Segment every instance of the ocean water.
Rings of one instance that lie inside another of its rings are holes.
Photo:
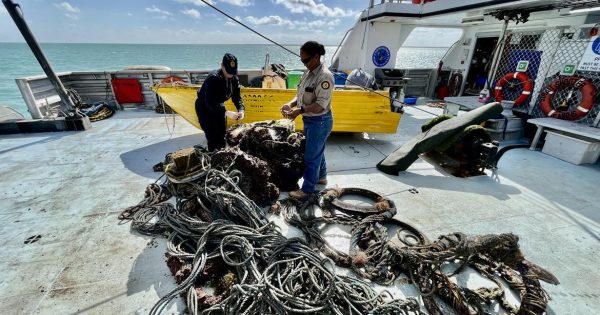
[[[303,69],[299,58],[274,45],[169,45],[147,44],[67,44],[48,43],[40,45],[56,72],[76,71],[98,71],[119,70],[127,66],[138,65],[163,65],[175,69],[215,69],[219,67],[222,56],[225,52],[230,52],[237,56],[241,68],[261,68],[265,62],[265,55],[269,54],[271,63],[281,63],[289,69]],[[43,74],[42,69],[26,44],[22,43],[0,43],[0,105],[9,105],[30,118],[26,106],[17,87],[14,79],[26,76]],[[404,68],[435,68],[447,49],[443,48],[402,48],[399,52],[397,60],[397,67]],[[337,46],[327,46],[325,59],[328,65]],[[285,46],[294,52],[299,50],[299,46]]]

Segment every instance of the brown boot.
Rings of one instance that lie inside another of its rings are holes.
[[[328,181],[327,182],[327,178],[322,178],[318,180],[317,184],[320,185],[327,185]]]
[[[309,195],[301,190],[297,190],[289,193],[289,196],[296,199],[302,199],[307,197]]]

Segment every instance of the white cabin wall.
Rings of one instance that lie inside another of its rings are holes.
[[[476,30],[472,28],[463,28],[463,33],[460,39],[451,47],[442,61],[443,63],[442,70],[448,70],[454,72],[458,72],[463,75],[463,80],[459,95],[462,95],[466,81],[465,79],[467,76],[468,72],[475,49],[476,39]]]
[[[472,34],[468,33],[467,29],[463,29],[463,33],[456,43],[449,48],[443,60],[443,70],[460,70],[465,71],[468,67],[473,51],[474,45],[474,40],[468,40]]]
[[[402,25],[398,23],[382,22],[375,22],[373,23],[369,23],[370,27],[368,28],[371,30],[367,38],[367,43],[362,52],[363,57],[362,60],[363,63],[362,68],[369,73],[374,73],[374,69],[378,67],[372,62],[372,56],[375,49],[381,46],[386,46],[390,51],[390,61],[381,68],[394,68],[396,63],[397,54],[400,48],[413,30],[416,27],[412,25]]]
[[[397,54],[399,49],[415,27],[412,25],[404,25],[394,22],[387,22],[375,21],[363,22],[359,21],[354,27],[342,44],[338,52],[334,57],[334,65],[337,58],[338,60],[338,70],[351,70],[360,68],[372,74],[376,67],[372,61],[372,55],[375,49],[380,46],[386,46],[390,51],[390,61],[383,68],[391,68],[395,67]]]
[[[348,35],[342,44],[337,53],[333,58],[333,62],[332,65],[336,63],[336,58],[338,61],[338,70],[351,70],[359,67],[361,54],[358,54],[356,50],[361,47],[362,40],[364,31],[364,24],[358,23]],[[360,25],[362,28],[358,29]]]
[[[397,68],[396,61],[397,59],[397,55],[400,49],[406,40],[410,35],[418,26],[416,25],[402,25],[398,32],[400,45],[397,48],[393,53],[394,55],[390,62],[393,62],[393,68]],[[389,67],[392,68],[392,66]]]

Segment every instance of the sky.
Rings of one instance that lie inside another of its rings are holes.
[[[25,18],[39,42],[78,43],[146,43],[169,44],[259,44],[267,42],[228,19],[199,0],[77,0],[62,1],[41,0],[12,0],[21,5]],[[283,44],[298,44],[308,40],[316,40],[328,45],[337,45],[346,31],[354,25],[360,12],[366,8],[370,0],[209,0],[212,4],[271,38]],[[3,5],[0,10],[0,42],[23,42],[22,37]],[[410,45],[447,46],[453,43],[420,43],[418,38],[437,38],[421,34],[406,42]],[[427,34],[434,31],[423,31]]]

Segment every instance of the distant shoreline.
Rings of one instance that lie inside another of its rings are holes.
[[[99,43],[85,42],[38,42],[41,44],[80,44],[103,45],[161,45],[258,45],[256,46],[263,45],[270,45],[275,46],[275,44],[267,43],[263,44],[259,44],[229,43],[225,44],[207,43],[202,44],[196,43],[103,43],[97,42]],[[20,42],[6,42],[0,41],[0,44],[27,44],[24,41]],[[281,44],[287,46],[300,46],[303,44]],[[337,45],[330,45],[325,46],[338,46]]]
[[[269,43],[261,44],[217,44],[213,43],[207,44],[201,44],[191,43],[179,44],[151,43],[97,43],[73,42],[69,43],[59,42],[42,42],[39,44],[63,44],[86,45],[164,45],[168,46],[170,45],[174,46],[181,45],[220,45],[235,46],[239,45],[268,46],[277,46],[274,44]],[[430,49],[428,48],[438,49],[449,48],[449,46],[402,46],[402,48]],[[0,42],[0,44],[27,44],[24,42]],[[300,46],[303,44],[281,44],[284,46]],[[336,47],[339,45],[324,45],[330,47]]]

